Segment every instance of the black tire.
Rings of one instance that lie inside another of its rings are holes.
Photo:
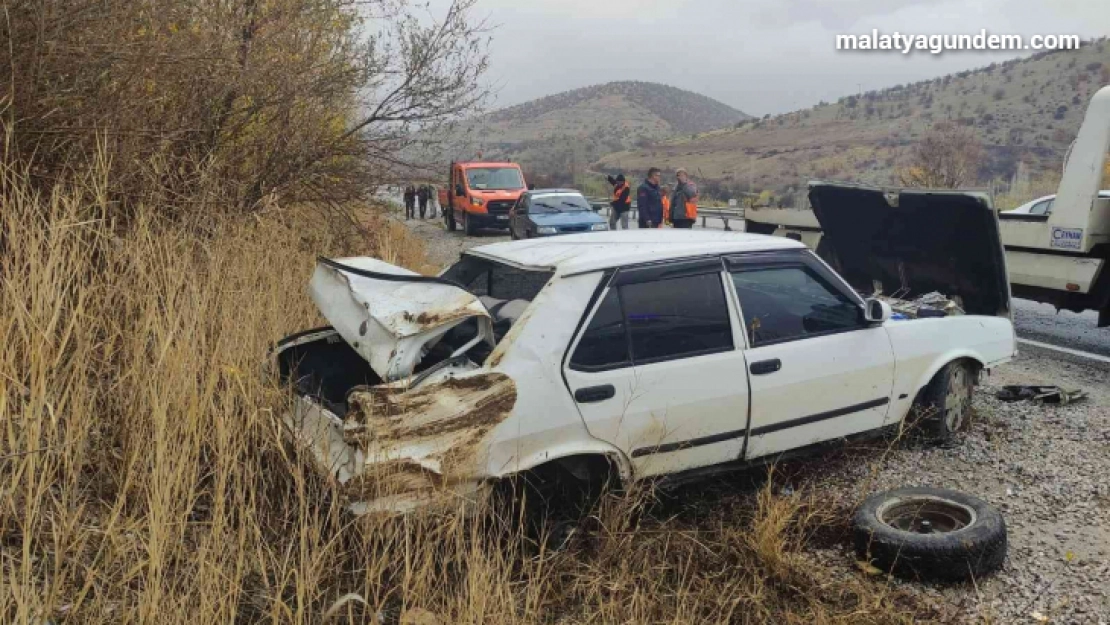
[[[974,363],[964,360],[950,362],[941,368],[921,393],[915,407],[915,413],[912,417],[919,431],[928,438],[937,442],[947,441],[957,432],[967,428],[971,420],[972,399],[978,368]]]
[[[978,498],[954,491],[925,487],[914,487],[893,490],[871,496],[858,509],[853,520],[853,535],[856,552],[859,558],[882,570],[904,578],[952,582],[982,577],[1002,566],[1007,551],[1007,535],[1004,520],[998,510]]]
[[[519,240],[519,238],[515,230],[511,224],[508,229],[509,229],[509,233],[511,241],[512,240]]]
[[[444,210],[444,214],[445,224],[448,231],[453,232],[456,230],[456,223],[454,217],[452,208],[448,208]]]
[[[465,212],[463,214],[463,229],[465,236],[473,236],[475,232],[470,215]]]

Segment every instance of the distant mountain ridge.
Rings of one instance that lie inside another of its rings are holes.
[[[967,126],[985,146],[985,156],[980,166],[978,183],[1021,195],[1039,193],[1038,184],[1052,191],[1066,152],[1077,133],[1091,96],[1101,87],[1110,84],[1110,39],[1087,41],[1079,50],[1042,52],[936,78],[843,97],[837,101],[779,115],[747,120],[709,132],[648,143],[607,155],[590,165],[591,170],[641,172],[652,166],[673,170],[681,165],[691,171],[719,196],[734,197],[737,192],[769,190],[786,202],[801,201],[806,181],[815,178],[849,180],[883,185],[898,183],[897,171],[908,164],[910,152],[924,132],[940,121]]]
[[[679,137],[684,137],[748,120],[751,116],[730,106],[703,95],[661,84],[633,81],[620,81],[585,87],[544,97],[491,112],[462,125],[447,154],[451,158],[472,158],[480,151],[484,158],[508,159],[521,163],[530,179],[538,176],[541,184],[569,184],[584,173],[588,164],[610,153]]]
[[[518,123],[546,115],[552,112],[573,107],[587,101],[605,97],[620,96],[646,109],[664,121],[677,133],[694,133],[706,131],[737,123],[752,116],[702,94],[662,84],[637,81],[616,81],[608,83],[580,88],[552,95],[491,112],[485,118],[492,123]]]

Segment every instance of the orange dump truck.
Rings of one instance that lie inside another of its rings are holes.
[[[438,199],[447,229],[453,232],[460,224],[466,235],[472,235],[477,229],[486,228],[506,229],[509,225],[509,212],[527,188],[522,170],[518,164],[507,162],[452,162],[450,168],[449,183],[446,188],[439,190]]]

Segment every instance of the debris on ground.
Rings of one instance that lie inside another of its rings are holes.
[[[1030,400],[1047,404],[1057,404],[1066,405],[1085,398],[1089,395],[1086,391],[1079,389],[1066,390],[1058,386],[1044,385],[1006,385],[996,395],[997,399],[1004,401],[1026,401]]]

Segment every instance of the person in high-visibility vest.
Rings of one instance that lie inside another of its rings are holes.
[[[614,186],[613,190],[609,223],[610,229],[615,230],[618,224],[624,229],[629,229],[628,216],[631,204],[630,193],[630,188],[625,179],[624,174],[619,174],[616,178],[608,177],[608,181]]]
[[[661,188],[662,195],[661,200],[663,208],[663,217],[662,224],[672,225],[670,218],[671,196],[671,187],[667,185],[663,185]]]
[[[676,172],[677,183],[671,199],[671,220],[675,228],[692,228],[697,216],[697,204],[698,194],[696,186],[684,168],[679,168]]]

